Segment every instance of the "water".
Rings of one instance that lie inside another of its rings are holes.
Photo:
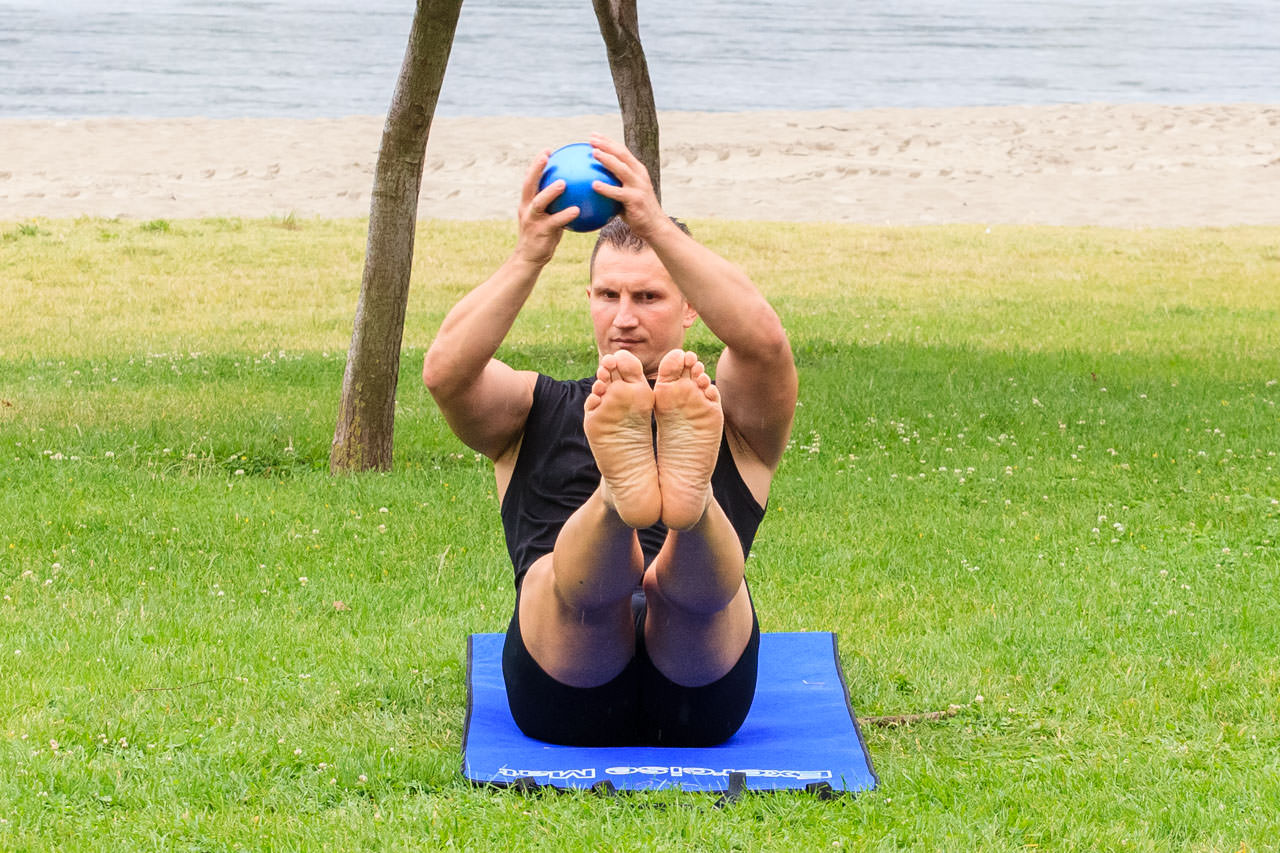
[[[947,0],[777,0],[639,0],[642,34],[660,110],[731,110],[957,106],[1099,102],[1280,102],[1280,1],[1242,0],[1211,5],[1187,0],[1061,0],[974,0],[966,5]],[[318,117],[384,113],[397,75],[414,9],[412,0],[136,0],[117,10],[95,0],[0,0],[0,117],[169,116],[261,116]],[[588,0],[465,0],[437,114],[442,115],[567,115],[617,110],[603,45]]]

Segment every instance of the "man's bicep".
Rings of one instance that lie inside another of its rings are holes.
[[[522,434],[532,403],[537,374],[529,371],[517,371],[500,361],[491,359],[476,382],[447,397],[436,396],[436,401],[452,430],[464,444],[492,459],[498,458],[516,442]]]
[[[717,363],[716,382],[722,397],[726,422],[742,439],[765,465],[774,470],[779,464],[789,439],[798,393],[798,380],[793,357],[788,343],[783,339],[777,347],[766,353],[756,353],[746,357],[730,349],[726,349]]]

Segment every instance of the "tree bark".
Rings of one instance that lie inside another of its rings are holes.
[[[592,0],[595,12],[606,47],[612,76],[624,125],[624,140],[627,147],[646,166],[656,192],[661,200],[659,129],[655,100],[640,36],[636,0]]]
[[[417,210],[427,141],[463,0],[418,0],[406,50],[385,123],[374,175],[365,262],[329,466],[333,473],[373,469],[387,470],[391,468],[396,391],[416,229]]]

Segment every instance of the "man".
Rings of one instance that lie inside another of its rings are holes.
[[[742,271],[700,244],[662,210],[644,167],[625,147],[601,135],[591,136],[594,156],[620,180],[619,188],[596,182],[595,190],[621,203],[622,213],[603,230],[592,259],[588,297],[600,363],[595,377],[568,383],[513,368],[493,358],[578,208],[547,214],[547,206],[565,189],[562,180],[537,190],[548,151],[535,158],[523,182],[516,249],[495,273],[450,310],[425,358],[424,381],[459,439],[493,460],[508,547],[515,565],[517,594],[502,661],[512,715],[525,734],[551,742],[590,745],[654,743],[688,746],[721,743],[742,725],[754,695],[759,629],[744,577],[744,561],[789,436],[797,395],[797,378],[790,346],[776,313]],[[695,354],[682,350],[685,332],[699,316],[725,345],[713,383]]]

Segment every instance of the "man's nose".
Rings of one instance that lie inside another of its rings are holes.
[[[614,319],[614,326],[621,328],[629,328],[637,325],[637,320],[633,304],[629,297],[624,296],[619,299],[618,309]]]

